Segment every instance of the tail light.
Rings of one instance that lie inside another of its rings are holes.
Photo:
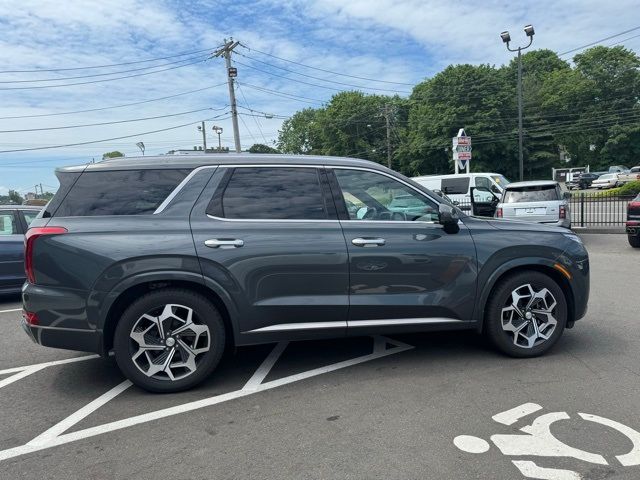
[[[565,219],[566,217],[566,207],[563,205],[562,204],[559,208],[559,219]]]
[[[25,267],[25,272],[29,283],[35,283],[35,278],[33,260],[33,253],[35,241],[39,237],[47,235],[57,235],[67,233],[67,229],[63,227],[34,227],[29,229],[28,229],[25,235],[25,247],[24,251]]]
[[[38,325],[39,321],[38,317],[36,313],[23,310],[22,314],[25,321],[28,325]]]
[[[496,213],[496,217],[499,218],[503,218],[503,209],[501,208],[497,208]]]
[[[636,208],[640,209],[640,202],[633,201],[628,204],[628,210],[634,209]]]

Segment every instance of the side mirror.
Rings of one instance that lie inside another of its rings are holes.
[[[501,192],[499,188],[495,185],[491,185],[490,189],[491,191],[492,192],[499,195]]]
[[[567,200],[569,200],[571,197],[571,193],[569,192],[564,192],[563,194],[563,198]]]
[[[455,210],[451,206],[444,204],[439,204],[439,210],[438,215],[439,223],[443,225],[445,233],[457,233],[459,230],[458,220],[458,216]]]

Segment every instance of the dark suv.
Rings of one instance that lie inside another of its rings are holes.
[[[61,189],[26,234],[25,257],[28,282],[23,286],[24,328],[35,341],[47,346],[109,354],[112,350],[122,372],[136,384],[151,391],[178,391],[198,384],[215,369],[226,345],[245,345],[288,340],[470,328],[484,333],[500,350],[512,356],[529,357],[544,353],[586,312],[589,289],[588,255],[579,237],[563,229],[522,222],[473,218],[410,179],[372,162],[354,159],[305,156],[219,154],[183,157],[172,156],[117,159],[95,164],[57,169]]]

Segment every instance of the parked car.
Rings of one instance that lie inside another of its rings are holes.
[[[0,205],[0,294],[18,293],[25,280],[24,255],[24,234],[32,220],[38,215],[39,211],[38,207],[13,205]]]
[[[570,193],[564,194],[557,181],[531,181],[511,183],[506,187],[495,213],[496,218],[500,218],[550,224],[566,228],[571,228],[571,218],[569,204]]]
[[[490,196],[489,191],[499,196],[502,194],[505,186],[509,184],[509,180],[500,174],[494,173],[461,173],[463,174],[439,175],[413,177],[413,180],[433,191],[438,190],[447,195],[452,201],[457,202],[462,208],[466,210],[470,209],[471,203],[471,192],[473,188],[479,188],[476,192],[475,200],[481,202],[486,202]],[[488,190],[483,192],[482,188]]]
[[[201,382],[216,368],[225,346],[244,345],[293,340],[437,330],[473,329],[484,334],[504,353],[521,358],[543,354],[586,312],[589,289],[588,253],[577,235],[555,227],[471,217],[419,184],[374,162],[332,157],[237,154],[114,159],[90,165],[57,169],[60,189],[26,234],[27,282],[23,288],[23,328],[39,344],[106,355],[113,350],[118,367],[132,381],[146,390],[164,392],[183,390]],[[354,212],[346,208],[346,198],[358,207]]]
[[[619,184],[625,184],[634,181],[640,181],[640,166],[635,166],[630,169],[629,173],[620,173],[618,176],[618,180]]]
[[[612,188],[620,186],[620,183],[618,179],[619,173],[609,173],[601,175],[598,179],[592,181],[591,186],[598,189],[603,189]]]
[[[627,205],[627,213],[626,230],[628,237],[629,244],[635,248],[640,248],[640,193]]]
[[[572,180],[566,183],[567,188],[571,190],[574,189],[579,189],[581,190],[586,189],[592,186],[592,182],[601,176],[598,174],[587,172],[583,172],[578,174],[573,175]]]

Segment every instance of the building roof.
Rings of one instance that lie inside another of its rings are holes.
[[[365,167],[386,170],[386,167],[372,161],[343,157],[300,155],[276,154],[225,153],[223,154],[174,155],[127,157],[120,157],[104,160],[100,162],[59,168],[55,171],[69,172],[89,171],[170,168],[193,168],[210,165],[230,165],[255,164],[262,165],[277,164],[332,165]]]

